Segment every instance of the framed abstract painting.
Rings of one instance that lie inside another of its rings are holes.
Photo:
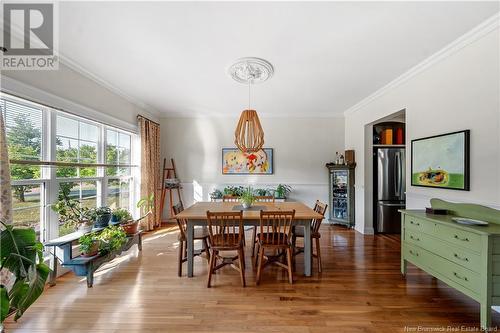
[[[470,174],[469,170],[470,162],[470,129],[456,132],[418,139],[412,140],[411,145],[412,152],[411,169],[411,186],[418,186],[442,188],[468,191],[470,188]]]
[[[237,148],[222,148],[222,174],[237,174],[237,175],[254,174],[268,175],[273,174],[274,170],[273,159],[273,148],[264,148],[254,153],[244,153]]]

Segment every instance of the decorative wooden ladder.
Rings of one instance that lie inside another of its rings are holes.
[[[177,191],[177,196],[180,203],[182,204],[181,187],[180,182],[174,187],[170,186],[166,186],[166,179],[178,179],[177,176],[174,160],[175,159],[171,158],[171,167],[167,167],[167,160],[168,159],[164,158],[163,165],[161,188],[160,213],[162,214],[165,207],[165,201],[168,190],[170,213],[170,219],[161,222],[165,222],[172,219],[173,214],[174,216],[173,208],[174,204],[173,199],[173,195],[172,191],[175,190]]]

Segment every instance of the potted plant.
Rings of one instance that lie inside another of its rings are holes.
[[[255,193],[259,196],[266,196],[270,195],[270,193],[268,189],[255,189]]]
[[[121,226],[108,226],[101,232],[96,237],[99,242],[99,246],[98,248],[101,255],[109,253],[114,251],[120,249],[123,244],[128,240],[126,234]]]
[[[90,214],[91,218],[95,221],[95,227],[98,228],[102,228],[107,226],[111,218],[112,213],[110,208],[108,207],[98,207],[100,208],[95,208],[90,210]]]
[[[251,187],[249,187],[245,190],[244,190],[239,199],[244,209],[247,209],[251,207],[255,200],[255,196]]]
[[[284,184],[279,184],[274,192],[275,198],[280,199],[286,199],[287,195],[292,191],[292,187],[288,185]]]
[[[237,197],[240,197],[243,193],[246,190],[242,187],[244,186],[226,186],[223,191],[224,195],[229,195]]]
[[[0,269],[3,277],[7,277],[0,285],[0,329],[2,329],[3,323],[6,318],[15,312],[14,320],[18,320],[29,307],[34,303],[44,290],[46,281],[49,275],[50,269],[43,261],[43,244],[36,240],[36,233],[33,228],[15,227],[0,221],[2,228],[0,238],[1,249],[0,256]]]
[[[117,208],[112,211],[111,221],[109,221],[113,224],[117,224],[120,223],[129,222],[132,218],[131,214],[130,213],[127,209],[121,208]]]
[[[80,251],[84,257],[91,257],[97,255],[99,251],[100,242],[98,238],[97,237],[96,233],[89,233],[80,237],[79,240]]]
[[[59,195],[58,201],[51,207],[53,211],[59,214],[59,219],[61,223],[65,229],[73,230],[77,228],[83,232],[91,231],[94,221],[91,217],[91,211],[86,207],[82,207],[79,201],[74,199],[70,198],[69,193],[69,188],[64,188]]]
[[[214,191],[209,194],[211,199],[214,200],[218,199],[222,199],[223,198],[223,194],[222,191],[218,190],[219,189],[215,189]]]

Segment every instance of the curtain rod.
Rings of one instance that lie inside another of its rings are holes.
[[[140,114],[138,114],[137,117],[137,119],[141,119],[141,118],[151,122],[159,126],[161,125],[159,123],[152,120]]]

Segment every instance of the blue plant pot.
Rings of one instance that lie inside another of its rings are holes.
[[[99,215],[96,219],[95,226],[97,228],[102,228],[108,226],[109,223],[111,219],[111,215],[113,214],[105,214],[100,216]]]
[[[116,223],[120,222],[120,220],[116,215],[112,215],[111,218],[111,223]]]

